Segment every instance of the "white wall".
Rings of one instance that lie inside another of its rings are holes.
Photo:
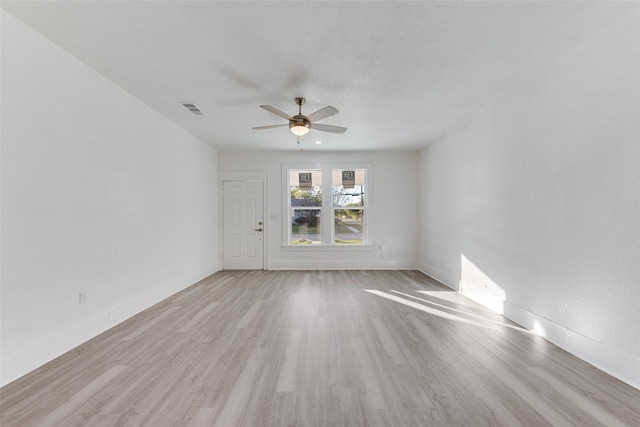
[[[475,118],[467,126],[424,148],[420,153],[420,269],[456,289],[461,283],[463,293],[494,307],[521,324],[535,330],[562,347],[636,387],[640,387],[640,42],[640,16],[636,12],[598,36],[570,56],[531,72],[520,85],[509,88],[510,95]]]
[[[14,379],[162,299],[218,270],[217,235],[217,151],[173,124],[6,13],[2,11],[2,131],[2,227],[1,260],[2,385]],[[87,293],[86,305],[78,305],[79,290]]]
[[[415,237],[417,229],[417,152],[341,152],[297,151],[294,145],[291,152],[219,152],[219,162],[221,171],[265,171],[268,176],[268,196],[265,219],[268,247],[268,269],[402,269],[415,268],[417,264],[417,243]],[[286,163],[311,163],[315,162],[348,162],[371,163],[373,167],[371,188],[364,190],[370,194],[373,242],[377,247],[373,250],[337,251],[283,249],[283,188],[282,165]],[[278,215],[278,220],[270,220],[271,215]]]

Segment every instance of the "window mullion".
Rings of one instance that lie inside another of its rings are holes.
[[[322,223],[323,225],[321,229],[322,234],[321,236],[323,245],[329,245],[333,244],[332,236],[333,234],[333,218],[332,183],[331,168],[323,167],[323,171],[322,178],[323,176],[322,218]]]

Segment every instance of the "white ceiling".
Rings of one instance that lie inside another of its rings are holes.
[[[287,122],[257,107],[267,103],[291,115],[298,112],[293,100],[297,95],[308,98],[302,112],[308,114],[329,104],[337,108],[341,113],[321,122],[349,128],[345,134],[335,135],[313,130],[301,140],[307,150],[410,150],[419,148],[457,127],[501,97],[527,73],[571,53],[614,22],[639,6],[634,2],[282,2],[144,1],[140,2],[66,1],[3,1],[3,8],[170,120],[221,150],[250,149],[296,149],[295,139],[287,128],[257,131],[251,127]],[[195,102],[206,115],[194,116],[178,103],[184,101]]]

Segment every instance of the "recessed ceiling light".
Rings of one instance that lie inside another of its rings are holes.
[[[315,144],[319,144],[318,145],[323,143],[321,142],[323,141],[315,141]]]

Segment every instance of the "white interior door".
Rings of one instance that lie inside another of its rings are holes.
[[[264,268],[264,224],[263,181],[223,181],[223,269],[260,270]]]

